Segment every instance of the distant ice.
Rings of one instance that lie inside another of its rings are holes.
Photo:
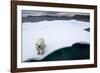
[[[72,46],[72,44],[76,43],[77,42],[85,42],[90,43],[90,33],[84,30],[85,29],[90,27],[90,23],[88,22],[79,21],[75,20],[55,20],[53,21],[49,21],[33,22],[35,23],[30,22],[26,22],[22,24],[22,61],[24,61],[30,58],[32,58],[36,60],[40,60],[47,56],[49,54],[56,50],[58,50],[58,49],[63,47]],[[37,51],[35,47],[35,42],[38,37],[43,37],[46,43],[45,54],[43,55],[37,55]]]

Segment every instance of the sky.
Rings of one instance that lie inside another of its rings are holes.
[[[54,16],[68,16],[73,17],[75,15],[89,15],[89,13],[85,13],[73,12],[60,12],[48,11],[40,11],[28,10],[22,10],[22,17],[26,17],[30,15],[31,16],[41,16],[45,15]]]

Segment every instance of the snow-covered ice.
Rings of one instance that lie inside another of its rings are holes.
[[[84,30],[85,29],[90,27],[90,23],[88,22],[79,21],[75,20],[60,20],[48,21],[44,20],[46,21],[36,22],[28,22],[22,23],[22,61],[24,61],[30,58],[32,58],[36,60],[40,60],[47,56],[49,54],[56,50],[57,50],[63,47],[72,46],[72,44],[76,43],[77,42],[85,42],[90,43],[90,33]],[[35,47],[35,42],[38,37],[43,37],[46,43],[45,54],[43,55],[39,55],[38,56],[37,51]]]

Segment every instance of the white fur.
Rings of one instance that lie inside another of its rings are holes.
[[[43,38],[38,38],[35,45],[36,45],[37,53],[39,55],[43,55],[45,52],[45,42]]]

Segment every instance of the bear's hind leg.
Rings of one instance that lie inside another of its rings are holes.
[[[41,55],[44,55],[45,52],[43,48],[41,51]]]

